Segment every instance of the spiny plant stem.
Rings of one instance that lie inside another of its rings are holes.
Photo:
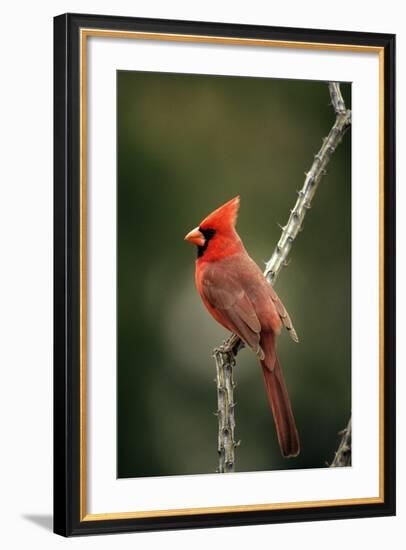
[[[330,467],[346,467],[351,466],[352,456],[352,422],[350,417],[347,427],[339,434],[343,436],[342,438],[337,451],[335,455],[334,459]]]
[[[274,283],[282,268],[287,265],[288,257],[294,241],[301,230],[306,213],[309,209],[321,179],[327,173],[326,168],[333,154],[351,123],[351,111],[346,109],[339,84],[335,82],[329,82],[330,99],[336,114],[336,119],[327,137],[323,139],[323,144],[315,156],[310,169],[307,173],[302,189],[298,192],[298,197],[289,217],[287,224],[282,228],[282,234],[270,259],[266,264],[264,275],[270,284]],[[245,346],[238,336],[233,334],[220,347],[215,349],[213,353],[216,366],[217,399],[218,435],[218,454],[219,458],[218,473],[234,472],[235,467],[235,448],[240,444],[234,439],[235,423],[235,411],[233,369],[235,365],[238,352]]]

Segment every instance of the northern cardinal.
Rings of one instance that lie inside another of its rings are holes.
[[[266,389],[274,419],[281,452],[284,457],[293,457],[298,455],[300,451],[299,438],[285,382],[276,353],[276,337],[280,332],[283,324],[294,341],[299,341],[288,313],[272,287],[267,281],[258,266],[249,256],[235,228],[240,200],[237,196],[207,216],[199,225],[185,236],[185,240],[197,245],[197,255],[195,277],[196,286],[205,306],[216,321],[228,330],[238,335],[242,341],[256,353],[262,367]]]

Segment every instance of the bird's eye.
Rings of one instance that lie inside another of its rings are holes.
[[[215,235],[216,231],[212,228],[203,228],[199,227],[200,232],[202,233],[206,240],[207,241],[208,241]]]
[[[210,228],[203,228],[199,227],[199,231],[204,235],[205,241],[203,246],[198,246],[198,258],[202,257],[209,245],[209,243],[212,238],[215,234],[216,232],[214,229]]]

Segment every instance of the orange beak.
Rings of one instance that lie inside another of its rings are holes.
[[[205,238],[201,231],[200,231],[198,227],[197,227],[191,231],[185,236],[184,240],[192,243],[198,246],[203,246],[205,243]]]

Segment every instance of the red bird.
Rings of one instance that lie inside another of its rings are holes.
[[[197,245],[197,255],[195,277],[196,286],[204,304],[215,320],[228,330],[238,335],[258,356],[263,370],[265,385],[274,418],[280,448],[283,456],[288,457],[298,456],[300,449],[299,438],[286,386],[276,352],[276,337],[280,332],[283,324],[295,342],[298,339],[289,316],[281,301],[256,264],[249,256],[235,228],[240,199],[237,196],[213,212],[202,221],[199,226],[188,233],[184,239]]]

